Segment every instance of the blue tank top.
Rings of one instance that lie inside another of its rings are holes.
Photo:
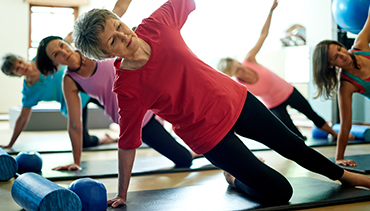
[[[23,86],[22,95],[23,93],[22,102],[22,107],[30,108],[37,105],[41,101],[55,101],[59,102],[61,106],[60,109],[63,115],[67,116],[67,110],[62,89],[62,82],[66,66],[62,66],[60,70],[56,72],[51,75],[46,76],[46,77],[40,74],[40,81],[37,81],[34,85],[30,86],[27,85],[26,81],[23,82]],[[90,98],[86,93],[80,93],[81,99],[82,109],[86,106]]]
[[[369,78],[365,80],[351,74],[347,72],[342,70],[341,73],[341,78],[349,81],[353,84],[360,89],[359,93],[370,99],[370,78]],[[356,51],[354,52],[351,53],[355,55],[360,55],[370,59],[370,52],[366,51]]]

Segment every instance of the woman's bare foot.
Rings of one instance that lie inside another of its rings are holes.
[[[191,150],[189,150],[190,153],[193,159],[204,157],[203,154],[198,154],[194,152]]]
[[[118,139],[114,139],[112,138],[107,134],[106,133],[104,138],[99,140],[99,145],[103,144],[107,144],[114,143],[118,141]]]
[[[266,161],[261,157],[257,156],[258,159],[264,163]]]
[[[228,173],[229,172],[224,171],[223,173],[227,182],[228,182],[230,186],[235,188],[236,187],[235,184],[235,177]]]
[[[111,123],[109,126],[109,129],[115,131],[119,132],[120,128],[119,130],[119,124],[115,123]]]
[[[364,175],[354,173],[344,170],[344,174],[343,175],[340,179],[340,183],[341,181],[342,185],[349,186],[360,186],[365,187],[370,189],[370,178]]]

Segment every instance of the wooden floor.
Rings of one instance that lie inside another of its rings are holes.
[[[132,177],[129,189],[129,191],[160,189],[188,186],[203,185],[218,181],[223,178],[221,170],[206,171],[186,173],[163,174],[148,176],[138,176]],[[304,176],[325,180],[329,180],[321,175],[309,172],[296,164],[283,158],[272,150],[264,151],[255,152],[256,155],[261,157],[266,160],[266,163],[287,177],[297,177]],[[0,192],[0,210],[5,211],[17,211],[22,209],[12,200],[10,192],[14,178],[6,182],[0,182],[0,189],[5,190]],[[329,210],[338,211],[357,211],[370,210],[370,202],[357,203],[310,209],[305,209],[312,211],[325,211]],[[109,160],[117,158],[117,150],[112,151],[84,152],[81,160],[98,159],[105,159]],[[9,125],[7,121],[0,121],[0,144],[7,144],[11,136],[12,131],[9,129]],[[370,144],[364,144],[362,145],[354,145],[348,146],[346,155],[366,154],[370,152]],[[106,186],[108,193],[117,193],[117,178],[104,178],[99,180]],[[335,152],[335,147],[316,147],[315,149],[328,157],[333,157]],[[136,155],[142,157],[159,155],[151,149],[138,149]],[[92,130],[91,133],[96,135],[101,136],[106,132],[114,136],[116,132],[107,130]],[[27,134],[33,134],[37,132],[22,132],[20,141],[27,141]],[[72,181],[55,182],[64,187],[68,187]],[[66,133],[66,131],[58,131],[54,134]]]

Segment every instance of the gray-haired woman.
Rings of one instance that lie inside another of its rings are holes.
[[[150,109],[164,119],[173,124],[174,130],[191,149],[197,153],[202,154],[215,165],[226,172],[225,176],[230,185],[238,188],[258,199],[273,203],[287,203],[292,195],[292,187],[285,177],[262,162],[242,143],[235,133],[263,143],[277,152],[310,170],[352,186],[356,185],[370,187],[370,179],[365,176],[348,172],[339,167],[317,152],[305,145],[304,141],[294,134],[284,125],[257,99],[242,85],[204,63],[187,47],[181,35],[180,31],[188,16],[195,8],[194,0],[169,0],[158,9],[148,18],[144,19],[134,32],[113,14],[106,10],[97,9],[87,12],[76,21],[73,36],[75,44],[86,56],[101,59],[115,57],[116,77],[113,90],[117,95],[118,105],[120,109],[120,137],[118,142],[119,150],[119,182],[118,193],[115,198],[109,199],[108,203],[115,207],[126,203],[128,189],[136,148],[141,145],[140,134],[140,124],[146,110]],[[226,42],[231,36],[220,41]]]

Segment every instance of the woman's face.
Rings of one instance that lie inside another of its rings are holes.
[[[14,65],[14,69],[13,71],[15,75],[20,76],[26,76],[31,75],[32,71],[32,67],[30,62],[26,61],[22,58],[18,57],[16,63]]]
[[[51,60],[52,60],[55,65],[66,65],[71,66],[77,64],[79,64],[81,59],[80,58],[79,53],[74,50],[69,44],[64,41],[59,39],[56,39],[49,42],[46,47],[46,53]]]
[[[101,49],[102,49],[111,55],[111,57],[129,58],[139,49],[140,45],[140,40],[137,36],[129,27],[119,20],[109,18],[106,20],[106,24],[104,32],[100,33],[99,35],[101,39]]]
[[[343,47],[335,44],[331,44],[329,45],[328,56],[328,61],[330,66],[344,67],[349,65],[352,63],[352,59],[346,48]]]

